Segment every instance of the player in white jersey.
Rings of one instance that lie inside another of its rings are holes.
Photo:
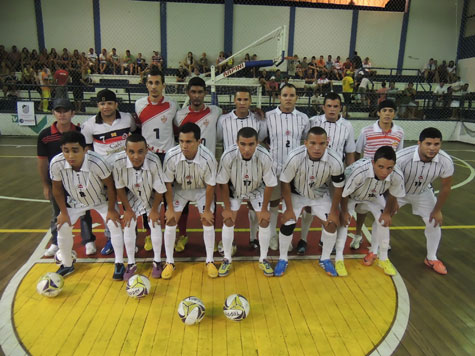
[[[291,242],[294,228],[303,208],[307,206],[311,208],[312,215],[317,217],[323,223],[322,235],[323,247],[320,265],[329,275],[336,276],[335,269],[329,258],[336,241],[336,231],[339,221],[339,206],[342,192],[345,181],[343,162],[337,153],[331,149],[327,148],[328,142],[325,130],[320,127],[313,127],[309,131],[303,145],[290,152],[283,167],[280,177],[282,188],[282,194],[285,204],[285,211],[282,216],[282,222],[279,235],[280,257],[274,271],[274,276],[283,276],[288,266],[288,246]],[[331,178],[334,188],[333,197],[330,197],[328,183]]]
[[[174,122],[177,127],[180,127],[187,123],[194,123],[200,127],[201,133],[201,143],[215,155],[216,151],[217,122],[222,112],[220,108],[214,105],[206,105],[204,101],[206,94],[206,85],[203,79],[199,77],[194,77],[189,80],[187,87],[187,94],[189,98],[190,105],[178,111]],[[182,215],[178,223],[178,227],[180,231],[180,236],[177,241],[175,251],[179,252],[183,251],[188,240],[186,229],[188,214],[188,204],[183,211]]]
[[[373,160],[365,158],[357,161],[348,167],[345,172],[346,182],[342,197],[342,212],[344,216],[344,225],[339,227],[336,245],[336,270],[339,276],[346,276],[347,272],[343,260],[343,251],[345,244],[352,212],[364,213],[371,212],[374,217],[374,222],[372,228],[372,241],[371,252],[365,256],[363,263],[368,266],[373,264],[378,256],[378,265],[389,275],[395,275],[396,271],[388,258],[388,252],[390,236],[389,227],[391,223],[391,217],[397,206],[397,199],[405,195],[402,172],[396,166],[396,154],[391,146],[382,146],[376,152]]]
[[[200,128],[196,124],[189,122],[181,127],[179,133],[179,145],[174,147],[167,152],[164,163],[165,182],[167,186],[166,199],[167,203],[166,218],[166,226],[164,236],[167,255],[172,257],[177,225],[184,208],[189,202],[196,202],[203,227],[203,235],[206,252],[207,273],[211,278],[215,278],[219,275],[213,258],[215,238],[214,221],[214,195],[216,180],[217,162],[213,155],[204,145],[200,144]],[[162,277],[167,276],[171,277],[174,269],[174,263],[167,263],[162,273]]]
[[[272,160],[267,150],[258,144],[258,132],[251,127],[243,127],[237,134],[237,144],[228,147],[222,155],[216,181],[220,186],[224,205],[222,235],[224,258],[219,270],[219,276],[228,276],[232,261],[232,245],[234,237],[234,227],[238,211],[243,200],[247,200],[256,213],[259,224],[259,231],[260,251],[259,266],[266,276],[273,276],[273,270],[267,259],[267,255],[270,238],[270,232],[269,223],[270,215],[268,207],[273,187],[277,185],[277,178],[272,165]]]
[[[167,151],[175,145],[173,127],[173,123],[177,110],[177,105],[174,101],[167,97],[162,95],[165,88],[165,78],[163,73],[156,67],[152,67],[147,76],[146,84],[149,95],[136,101],[135,106],[135,111],[142,129],[142,134],[145,138],[148,144],[148,149],[158,154],[162,162]]]
[[[290,151],[300,146],[305,134],[308,130],[309,126],[309,120],[307,115],[295,109],[295,106],[298,98],[295,85],[289,84],[285,84],[280,90],[279,98],[280,102],[279,107],[266,113],[267,135],[270,142],[269,146],[277,176],[279,177],[284,163]],[[270,248],[274,250],[278,250],[278,239],[276,233],[276,229],[278,214],[278,209],[282,196],[279,182],[278,186],[272,190],[271,205],[270,211],[271,215],[270,225],[272,237],[270,243]],[[287,247],[292,251],[292,243]]]
[[[411,203],[413,213],[420,216],[426,225],[425,232],[427,243],[427,255],[424,263],[439,274],[447,274],[447,270],[443,263],[437,259],[437,252],[441,237],[441,226],[443,221],[442,208],[450,193],[454,168],[453,161],[447,153],[441,150],[442,134],[438,129],[430,127],[423,130],[420,134],[419,140],[417,145],[409,147],[397,152],[397,166],[403,171],[406,192],[406,196],[397,200],[400,207]],[[441,181],[440,191],[436,199],[431,183],[440,177]]]
[[[126,150],[115,155],[112,170],[118,199],[122,202],[124,209],[123,219],[124,231],[124,242],[128,260],[127,268],[122,279],[127,280],[135,273],[137,268],[135,262],[136,234],[137,217],[146,214],[145,218],[148,218],[151,231],[151,241],[154,252],[152,267],[152,278],[160,278],[162,273],[161,259],[162,235],[160,221],[160,204],[162,200],[162,194],[166,192],[166,188],[160,159],[153,153],[148,151],[146,140],[142,135],[132,134],[126,140]],[[173,262],[173,255],[171,258],[167,257],[167,262]]]
[[[240,129],[246,127],[251,127],[258,132],[258,141],[261,142],[265,139],[266,133],[266,122],[261,119],[250,110],[252,99],[249,89],[242,87],[236,89],[234,97],[235,110],[220,116],[217,126],[217,141],[223,141],[223,150],[225,150],[236,143],[237,134]],[[251,248],[257,248],[258,246],[257,237],[256,239],[258,224],[255,210],[249,209],[248,215],[250,223],[250,244]]]
[[[64,132],[60,142],[62,152],[53,158],[50,165],[50,174],[52,182],[53,195],[60,209],[60,213],[57,218],[58,232],[58,241],[59,249],[62,255],[63,262],[57,272],[63,276],[73,273],[74,269],[71,252],[73,247],[73,239],[72,228],[76,221],[89,210],[96,210],[110,230],[112,240],[120,245],[123,238],[120,226],[119,214],[115,208],[116,194],[110,169],[104,158],[95,152],[86,150],[86,142],[84,136],[76,131]],[[120,256],[116,255],[116,263],[122,263]],[[66,202],[65,190],[69,195]]]
[[[333,92],[329,92],[325,97],[323,107],[324,114],[310,118],[310,127],[320,126],[327,132],[329,142],[328,147],[334,150],[341,156],[341,161],[345,160],[347,166],[351,164],[355,161],[355,147],[354,130],[350,122],[340,115],[342,107],[341,99],[339,95]],[[310,225],[302,223],[301,238],[297,245],[297,254],[301,255],[305,254],[307,243],[307,237]],[[312,219],[311,212],[306,208],[302,214],[302,221],[309,218]],[[319,245],[322,245],[321,240]]]
[[[396,115],[396,103],[390,99],[379,102],[377,114],[380,119],[373,124],[363,128],[358,138],[356,145],[356,159],[359,159],[361,155],[365,158],[373,159],[374,154],[379,147],[384,146],[391,146],[395,151],[402,150],[404,142],[404,130],[393,122]],[[362,238],[361,229],[364,223],[366,214],[357,214],[356,231],[353,240],[349,246],[353,249],[359,249]]]

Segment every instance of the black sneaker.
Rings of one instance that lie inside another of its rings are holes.
[[[253,239],[255,240],[251,240],[249,244],[251,249],[258,249],[259,247],[259,243],[257,239]]]
[[[116,263],[114,268],[113,279],[115,280],[119,280],[119,281],[123,280],[123,277],[125,272],[125,268],[124,264],[120,263]]]
[[[62,264],[56,272],[57,273],[64,277],[74,272],[74,267],[72,264],[70,267],[66,267],[63,265]]]
[[[304,255],[306,251],[307,243],[307,242],[301,239],[300,239],[297,245],[297,254],[300,255]]]

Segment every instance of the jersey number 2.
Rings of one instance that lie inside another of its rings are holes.
[[[285,147],[289,148],[290,146],[290,140],[287,140],[285,146]]]

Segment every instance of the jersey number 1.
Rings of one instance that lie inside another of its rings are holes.
[[[158,128],[157,128],[153,130],[156,134],[156,139],[158,140],[160,137],[159,133],[160,129]]]

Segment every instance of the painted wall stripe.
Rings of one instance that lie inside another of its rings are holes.
[[[161,1],[160,4],[160,44],[161,48],[160,50],[161,55],[163,58],[165,68],[167,65],[167,6],[165,1]]]
[[[41,0],[34,0],[35,11],[36,23],[37,31],[38,47],[40,51],[46,47],[45,44],[44,30],[43,19],[42,13]]]
[[[295,31],[296,9],[296,6],[292,6],[291,8],[290,6],[289,24],[288,41],[288,48],[287,52],[288,52],[287,56],[292,56],[294,55],[294,51]]]
[[[101,39],[100,18],[100,7],[99,0],[94,0],[92,1],[93,5],[93,10],[94,32],[94,38],[95,52],[96,52],[98,56],[101,52],[102,48]]]
[[[353,58],[354,52],[356,48],[357,31],[358,25],[358,20],[359,10],[355,9],[352,14],[352,22],[350,39],[349,58]]]
[[[233,49],[233,7],[234,5],[233,0],[225,0],[225,4],[224,25],[224,51],[227,57],[232,53]]]
[[[404,62],[405,50],[407,37],[408,27],[409,18],[410,4],[410,0],[407,0],[406,5],[406,11],[404,12],[401,30],[399,49],[398,57],[397,68],[398,73],[400,73],[403,68]]]

